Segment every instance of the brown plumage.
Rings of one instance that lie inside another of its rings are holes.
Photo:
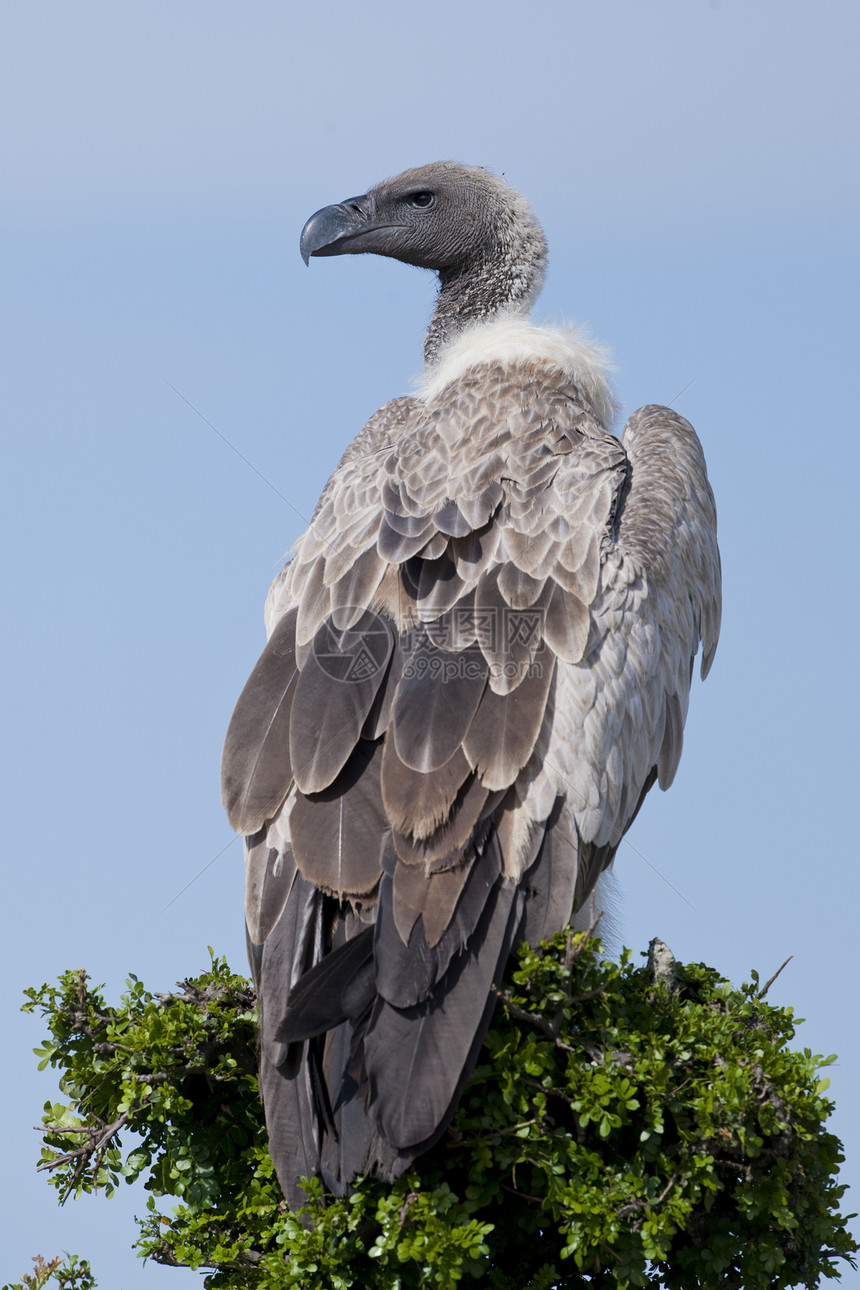
[[[719,627],[719,564],[714,507],[700,445],[689,423],[668,408],[646,407],[633,414],[620,440],[609,431],[613,408],[602,355],[574,332],[535,327],[525,316],[541,285],[547,252],[541,228],[524,199],[484,170],[439,162],[405,174],[312,217],[301,236],[303,256],[374,252],[438,271],[441,289],[425,343],[426,379],[420,395],[395,399],[374,415],[344,454],[266,607],[270,640],[237,705],[224,746],[224,800],[233,827],[247,834],[246,918],[261,1015],[261,1082],[273,1158],[290,1204],[303,1202],[298,1177],[319,1173],[337,1193],[368,1170],[393,1179],[442,1134],[479,1051],[506,961],[518,936],[536,942],[567,924],[608,865],[655,778],[667,788],[678,766],[694,656],[703,641],[703,675],[711,664]]]

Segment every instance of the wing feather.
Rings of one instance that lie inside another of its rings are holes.
[[[323,1136],[320,1157],[320,1172],[327,1187],[336,1195],[347,1195],[354,1177],[377,1172],[392,1180],[401,1174],[411,1161],[411,1156],[403,1157],[381,1136],[357,1094],[358,1086],[350,1071],[356,1044],[356,1032],[348,1021],[326,1035],[323,1065],[323,1074],[328,1088],[342,1090],[333,1108],[331,1131]]]
[[[460,745],[479,703],[487,681],[488,668],[480,649],[471,646],[457,654],[451,654],[435,646],[423,628],[417,627],[414,632],[410,653],[397,686],[392,719],[394,741],[398,757],[407,766],[424,773],[437,770],[449,761]]]
[[[286,1014],[276,1030],[276,1039],[287,1045],[312,1038],[336,1027],[349,1018],[357,1016],[373,1001],[373,929],[367,928],[329,953],[309,971],[305,973],[291,992]],[[359,980],[360,997],[356,998],[356,976]]]
[[[365,1041],[365,1065],[369,1095],[378,1127],[387,1140],[402,1149],[426,1149],[444,1130],[456,1105],[456,1098],[477,1057],[495,1002],[492,987],[499,983],[521,917],[522,895],[513,884],[499,880],[493,886],[468,950],[458,955],[433,997],[411,1008],[398,1008],[380,997],[377,1001]]]
[[[380,769],[382,750],[380,743],[359,739],[341,772],[327,788],[312,794],[297,793],[290,808],[289,825],[293,854],[303,875],[326,893],[337,896],[366,897],[374,891],[380,876],[380,839],[389,826],[380,789]]]
[[[394,639],[391,629],[382,618],[367,611],[350,632],[341,632],[326,624],[319,629],[299,675],[294,695],[290,726],[290,755],[295,782],[304,794],[320,792],[331,785],[347,761],[361,734],[386,670]]]
[[[272,635],[239,698],[229,724],[222,756],[222,798],[231,826],[239,832],[255,834],[281,805],[289,789],[292,776],[289,750],[290,716],[298,679],[295,651],[296,614],[294,610],[283,618]]]
[[[457,748],[451,758],[435,771],[421,773],[406,765],[398,758],[394,739],[387,739],[384,744],[381,772],[381,792],[386,816],[392,827],[400,833],[423,839],[432,835],[449,816],[461,787],[473,769],[462,747]]]
[[[418,874],[409,872],[390,851],[386,861],[386,871],[380,885],[380,900],[375,931],[374,956],[377,989],[380,995],[398,1007],[410,1006],[426,999],[447,970],[452,957],[465,949],[482,915],[492,886],[499,874],[499,859],[488,847],[478,859],[473,851],[459,867],[426,877],[422,883]]]
[[[558,842],[552,829],[547,829],[542,835],[540,847],[532,867],[523,879],[526,895],[526,907],[522,936],[530,945],[538,943],[571,921],[576,877],[579,863],[578,851],[572,860],[557,856]]]
[[[418,578],[417,591],[418,610],[423,621],[433,621],[437,616],[446,612],[460,600],[465,589],[463,581],[459,576],[455,564],[446,553],[433,560],[422,559]]]
[[[546,706],[555,667],[555,658],[545,649],[538,654],[517,687],[501,695],[487,687],[463,742],[463,751],[487,790],[508,789],[534,752],[538,737],[546,717]]]
[[[299,602],[296,635],[297,647],[306,646],[317,634],[331,611],[331,590],[325,583],[324,579],[326,563],[324,559],[317,559],[307,569],[301,597]],[[297,577],[302,571],[299,565],[296,570]]]
[[[246,838],[245,857],[245,922],[250,941],[259,946],[265,943],[284,911],[296,874],[296,867],[292,854],[272,847],[268,840],[267,831],[264,827],[257,834]]]
[[[588,643],[591,625],[590,607],[576,595],[560,585],[555,585],[547,606],[544,627],[546,643],[556,656],[565,663],[576,664],[582,660]]]
[[[505,694],[516,688],[531,667],[546,631],[545,618],[546,607],[553,593],[553,584],[547,583],[541,588],[536,600],[528,609],[516,610],[506,602],[499,586],[500,569],[495,568],[482,575],[475,590],[474,615],[476,637],[489,668],[489,686],[498,694]]]
[[[449,536],[442,532],[436,532],[427,544],[418,553],[422,560],[432,560],[436,559],[445,553],[449,547]]]
[[[425,874],[454,865],[467,847],[476,838],[479,824],[485,816],[489,793],[476,774],[471,773],[458,791],[448,817],[432,832],[423,837],[411,836],[393,829],[392,836],[397,855],[405,864],[420,867]]]
[[[684,716],[677,693],[666,696],[665,711],[665,729],[657,763],[660,788],[664,790],[669,788],[674,779],[682,752]]]
[[[534,605],[546,585],[546,577],[537,578],[519,568],[509,561],[501,569],[498,576],[498,588],[506,604],[515,610],[524,610]]]
[[[363,552],[347,571],[332,586],[330,591],[332,624],[338,630],[344,631],[354,628],[369,607],[386,571],[386,565],[374,548]]]
[[[381,519],[377,544],[380,557],[391,564],[402,564],[418,553],[435,536],[436,530],[431,520],[427,520],[417,533],[408,536],[398,533],[385,516]]]

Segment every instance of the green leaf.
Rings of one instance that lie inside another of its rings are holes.
[[[834,1277],[858,1249],[839,1210],[841,1143],[827,1131],[826,1060],[789,1047],[798,1023],[789,1009],[772,1008],[757,997],[756,981],[737,990],[704,965],[678,965],[678,991],[659,990],[626,950],[618,964],[602,959],[598,944],[563,935],[536,951],[524,947],[505,980],[517,1019],[499,1006],[477,1067],[446,1136],[395,1184],[362,1179],[348,1198],[325,1197],[318,1179],[307,1185],[308,1206],[301,1221],[284,1207],[267,1149],[256,1083],[256,1009],[251,986],[211,952],[208,971],[160,997],[132,975],[121,1003],[114,1007],[77,971],[64,973],[57,984],[26,991],[24,1008],[42,1013],[49,1034],[35,1057],[58,1068],[62,1099],[45,1105],[45,1160],[56,1162],[82,1143],[74,1128],[103,1128],[126,1116],[119,1133],[85,1159],[54,1165],[51,1180],[60,1191],[112,1193],[123,1178],[142,1177],[152,1196],[174,1197],[169,1219],[149,1199],[136,1246],[142,1258],[205,1270],[207,1290],[284,1290],[312,1285],[335,1290],[413,1290],[479,1283],[491,1290],[561,1290],[742,1285],[748,1290],[781,1290]],[[68,1290],[90,1290],[85,1282],[65,1281]]]

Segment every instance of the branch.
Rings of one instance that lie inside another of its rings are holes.
[[[770,987],[792,959],[794,955],[790,955],[765,984],[756,996],[760,1000],[764,999]]]
[[[570,1046],[560,1039],[558,1021],[555,1019],[551,1022],[541,1015],[529,1012],[513,1002],[509,993],[493,985],[491,988],[493,993],[503,1002],[509,1013],[514,1019],[535,1026],[556,1044],[561,1049],[568,1052],[576,1051]]]
[[[185,1260],[178,1258],[172,1249],[166,1242],[162,1242],[158,1249],[151,1249],[147,1252],[146,1257],[163,1266],[178,1267],[208,1267],[223,1271],[232,1269],[253,1268],[257,1267],[263,1257],[263,1253],[253,1250],[245,1251],[240,1253],[233,1259],[223,1262],[219,1262],[206,1258],[195,1260],[193,1264]]]
[[[590,922],[578,944],[574,945],[574,940],[580,934],[571,930],[568,934],[565,950],[564,969],[568,977],[567,986],[568,1001],[572,1004],[578,1004],[605,995],[605,987],[599,987],[575,996],[571,994],[572,967],[590,941],[603,915],[604,910],[594,911],[594,897],[592,893],[590,907]],[[542,1015],[528,1012],[513,1002],[509,992],[492,985],[491,990],[504,1004],[513,1019],[536,1026],[561,1049],[567,1052],[575,1052],[574,1048],[560,1039],[560,1028],[564,1013],[558,1012],[550,1022]],[[596,1050],[590,1045],[584,1044],[586,1051],[593,1057]],[[600,1065],[604,1059],[598,1054]]]
[[[574,964],[592,938],[604,914],[604,910],[595,911],[595,897],[593,891],[590,896],[589,909],[589,923],[584,931],[584,935],[574,949],[573,942],[577,934],[572,929],[568,934],[565,952],[564,969],[569,975]]]
[[[658,1197],[653,1201],[643,1198],[638,1199],[623,1206],[616,1211],[617,1218],[624,1218],[635,1212],[642,1210],[649,1210],[661,1204],[667,1197],[677,1181],[678,1173],[673,1173],[665,1187]]]
[[[44,1161],[37,1165],[37,1171],[51,1171],[75,1160],[79,1161],[61,1195],[60,1204],[63,1205],[89,1165],[90,1159],[95,1155],[94,1170],[96,1177],[111,1140],[127,1123],[131,1113],[131,1108],[109,1125],[65,1127],[58,1125],[35,1126],[37,1131],[44,1135],[53,1134],[61,1137],[71,1133],[80,1133],[88,1136],[89,1140],[70,1152],[56,1154],[49,1160]]]

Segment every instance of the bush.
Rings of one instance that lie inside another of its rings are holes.
[[[601,959],[598,941],[563,934],[536,951],[523,948],[508,977],[481,1059],[446,1136],[395,1185],[362,1180],[349,1198],[334,1200],[313,1181],[300,1217],[287,1211],[274,1176],[256,1091],[255,1020],[252,986],[213,956],[210,970],[167,995],[153,995],[134,977],[118,1008],[110,1008],[82,972],[66,972],[58,984],[28,991],[26,1010],[43,1012],[52,1036],[39,1051],[40,1065],[60,1068],[63,1101],[45,1106],[42,1164],[64,1199],[143,1177],[151,1194],[179,1199],[170,1220],[150,1201],[137,1244],[140,1255],[167,1264],[211,1269],[205,1287],[237,1290],[318,1287],[394,1290],[482,1281],[494,1290],[548,1290],[552,1287],[771,1288],[818,1285],[858,1250],[837,1207],[844,1190],[835,1179],[842,1146],[824,1127],[831,1108],[818,1072],[831,1061],[789,1049],[796,1025],[790,1010],[768,1006],[756,976],[738,991],[705,965],[671,965],[667,973]]]

